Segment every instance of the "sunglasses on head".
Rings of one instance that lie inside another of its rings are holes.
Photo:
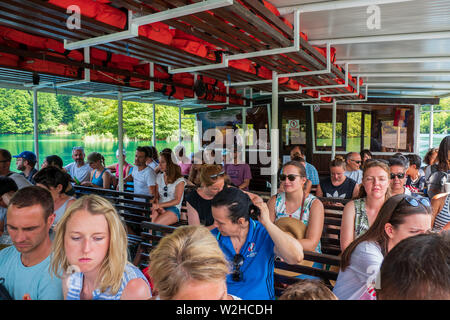
[[[390,179],[393,179],[391,180],[395,179],[396,176],[399,179],[403,179],[405,177],[405,173],[400,173],[396,174],[392,173],[390,175]]]
[[[240,254],[236,254],[233,259],[233,265],[232,280],[237,282],[242,280],[243,276],[242,272],[240,269],[240,268],[243,264],[244,260],[244,257]]]
[[[418,207],[420,202],[423,206],[427,207],[430,207],[431,205],[431,204],[428,198],[419,196],[416,197],[408,196],[404,198],[404,200],[414,207]]]
[[[287,177],[290,180],[288,181],[293,181],[295,180],[297,176],[301,176],[302,175],[290,174],[286,175],[284,174],[280,174],[280,178],[279,176],[280,181],[285,181]]]
[[[226,172],[222,171],[216,174],[210,175],[210,178],[213,179],[220,177],[222,177],[225,173]]]

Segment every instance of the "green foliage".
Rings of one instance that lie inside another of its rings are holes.
[[[433,116],[434,117],[433,126],[433,134],[448,134],[450,127],[450,112],[442,111],[440,112],[435,112]],[[429,133],[430,129],[430,112],[421,112],[420,117],[420,133],[425,133],[425,134]],[[434,110],[450,110],[450,98],[440,99],[440,105],[434,106]],[[429,111],[431,107],[427,106],[422,107],[422,111]]]
[[[39,131],[43,133],[50,133],[67,131],[84,135],[118,137],[118,103],[114,100],[91,98],[82,98],[74,96],[58,95],[47,93],[38,93],[39,117]],[[0,89],[0,133],[33,133],[33,99],[31,91]],[[151,104],[132,102],[123,102],[123,121],[124,135],[129,138],[141,140],[151,140],[153,132],[153,109]],[[156,104],[156,113],[157,139],[162,140],[172,137],[178,139],[178,108]],[[183,119],[182,124],[183,136],[194,135],[194,119]]]

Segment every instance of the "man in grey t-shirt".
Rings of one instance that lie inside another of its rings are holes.
[[[80,184],[85,181],[89,181],[90,177],[91,168],[88,163],[84,162],[85,157],[84,148],[82,147],[74,147],[72,150],[72,156],[73,162],[65,166],[64,168],[70,175],[76,184]]]
[[[360,153],[355,152],[351,152],[347,154],[345,158],[346,162],[346,170],[344,174],[345,176],[354,180],[357,184],[361,184],[362,182],[363,173],[361,169],[360,168],[362,162]]]

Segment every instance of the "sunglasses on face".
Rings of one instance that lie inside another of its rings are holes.
[[[290,181],[294,181],[298,175],[299,177],[300,175],[291,174],[285,175],[286,174],[281,174],[279,178],[281,182],[282,181],[285,181],[287,177],[289,180]]]
[[[349,159],[352,161],[358,164],[361,164],[363,162],[361,160],[357,160]]]
[[[400,173],[396,174],[392,173],[390,175],[390,179],[393,179],[391,180],[395,179],[396,176],[399,179],[403,179],[405,177],[405,173]]]
[[[240,269],[240,268],[243,264],[244,260],[244,257],[240,254],[236,254],[233,259],[233,265],[232,280],[237,282],[242,280],[243,276],[242,272]]]

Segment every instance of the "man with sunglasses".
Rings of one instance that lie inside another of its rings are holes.
[[[411,191],[405,187],[407,177],[406,172],[409,166],[407,164],[405,160],[407,158],[398,156],[394,156],[389,159],[390,177],[390,181],[391,195],[393,196],[398,194],[402,194],[411,195]]]
[[[347,154],[345,158],[346,162],[346,167],[345,176],[356,181],[357,184],[362,184],[363,172],[360,168],[362,163],[361,156],[359,153],[355,152],[351,152]]]

